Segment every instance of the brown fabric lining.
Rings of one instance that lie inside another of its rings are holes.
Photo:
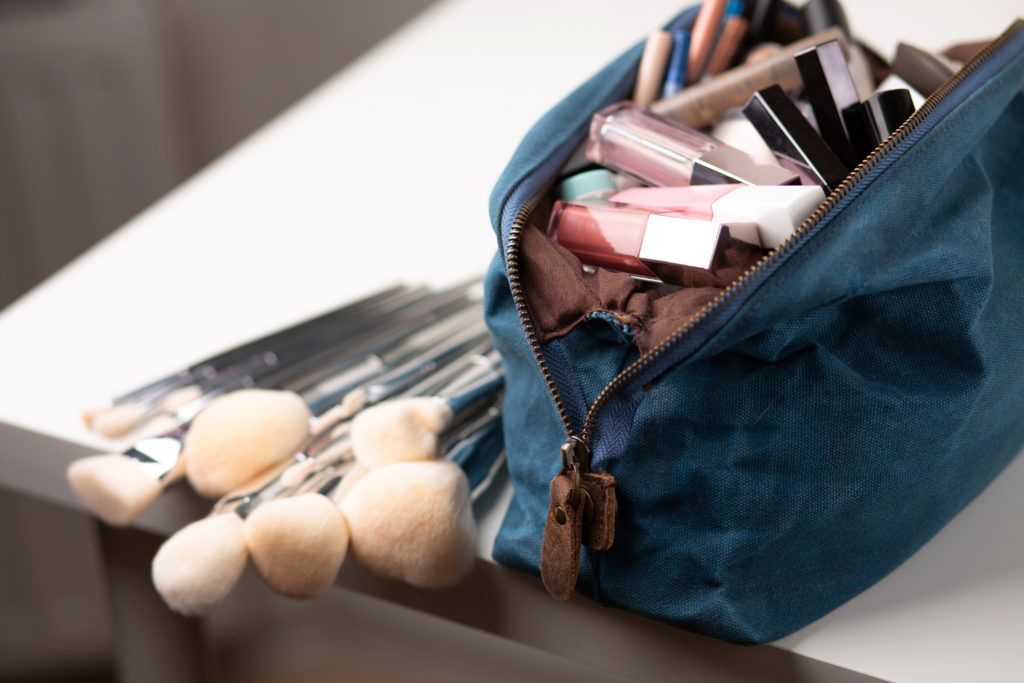
[[[519,264],[524,294],[541,343],[566,335],[592,312],[602,311],[611,313],[634,330],[637,348],[645,353],[670,336],[763,255],[759,250],[738,248],[726,250],[726,262],[714,275],[687,273],[682,276],[686,286],[670,292],[634,280],[630,275],[599,268],[593,273],[585,273],[575,256],[548,238],[544,232],[550,211],[550,203],[544,202],[537,207],[522,234]]]

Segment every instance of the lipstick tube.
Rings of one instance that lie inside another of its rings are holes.
[[[592,120],[586,152],[588,159],[613,170],[631,175],[649,185],[662,186],[726,183],[740,183],[752,185],[782,185],[800,182],[796,175],[776,165],[763,164],[747,154],[701,132],[656,115],[627,101],[610,106],[596,113]]]
[[[671,282],[686,278],[687,271],[694,271],[698,274],[711,274],[724,264],[724,253],[734,242],[728,226],[717,222],[697,219],[675,212],[658,213],[640,208],[567,202],[555,201],[547,233],[552,239],[578,257],[582,263],[629,273],[644,278]]]
[[[772,86],[756,93],[743,109],[743,113],[757,130],[776,157],[781,165],[799,174],[807,184],[818,184],[830,190],[835,188],[848,174],[848,169],[803,116],[789,97],[777,86]]]
[[[855,156],[842,115],[843,110],[858,103],[860,99],[848,67],[844,51],[838,41],[830,41],[798,53],[795,57],[804,85],[804,98],[811,103],[821,137],[845,166],[850,169],[859,161]]]
[[[608,201],[644,207],[652,210],[678,212],[689,217],[729,225],[731,237],[772,249],[784,242],[824,199],[824,193],[819,186],[794,186],[756,187],[741,185],[708,185],[687,187],[631,188],[612,195]],[[755,227],[753,234],[744,233],[742,225]]]

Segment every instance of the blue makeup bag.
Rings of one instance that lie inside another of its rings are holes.
[[[514,495],[493,549],[495,560],[524,572],[539,573],[547,524],[545,584],[565,582],[598,601],[719,638],[742,643],[769,642],[802,627],[881,579],[944,527],[1024,446],[1024,32],[1019,22],[967,65],[836,189],[789,240],[724,290],[648,291],[621,273],[584,273],[576,259],[542,235],[550,206],[549,185],[585,137],[592,112],[629,96],[642,46],[625,53],[547,113],[526,136],[493,190],[489,211],[501,248],[486,276],[486,318],[506,366],[505,437]],[[588,538],[588,526],[603,522],[614,527],[614,538]],[[581,516],[582,533],[559,529]],[[605,500],[609,478],[614,478],[615,499]]]

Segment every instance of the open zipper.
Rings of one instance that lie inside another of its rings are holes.
[[[559,476],[569,476],[575,480],[574,491],[580,491],[579,475],[590,471],[590,454],[598,420],[612,399],[638,382],[647,383],[679,359],[668,357],[685,341],[691,341],[713,321],[728,311],[735,311],[745,294],[749,295],[780,264],[795,252],[835,209],[903,143],[914,135],[936,109],[972,74],[1019,32],[1024,22],[1018,19],[1001,35],[986,46],[935,92],[895,131],[852,170],[785,242],[767,254],[661,343],[642,355],[610,381],[590,405],[583,425],[577,430],[544,357],[536,327],[529,314],[519,270],[519,251],[522,232],[544,193],[545,188],[524,202],[511,225],[505,253],[506,269],[512,296],[524,332],[567,435],[567,440],[561,450],[562,468]]]

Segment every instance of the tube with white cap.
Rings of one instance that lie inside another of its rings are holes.
[[[787,239],[824,199],[824,193],[819,186],[784,186],[768,187],[731,184],[717,185],[652,188],[630,188],[612,196],[609,201],[645,207],[653,210],[678,212],[693,218],[727,224],[755,224],[757,231],[756,241],[762,248],[773,249]],[[734,228],[732,232],[734,237],[743,238],[743,234]]]

